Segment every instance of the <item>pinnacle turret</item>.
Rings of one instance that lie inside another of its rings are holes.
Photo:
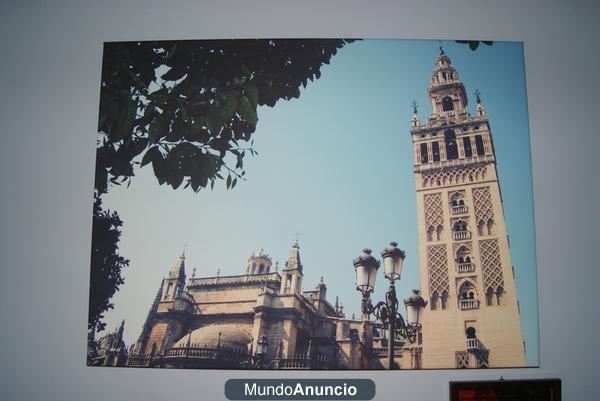
[[[460,80],[458,72],[452,65],[450,58],[447,56],[440,45],[440,53],[436,58],[434,70],[432,75],[428,92],[432,107],[432,114],[429,119],[451,115],[468,113],[467,109],[468,99],[464,85]]]
[[[298,241],[296,241],[292,247],[292,249],[290,255],[287,260],[285,266],[286,270],[297,270],[302,271],[302,265],[300,257],[300,247],[298,243]]]

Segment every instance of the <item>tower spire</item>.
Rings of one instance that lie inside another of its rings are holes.
[[[440,41],[440,52],[435,61],[435,67],[430,82],[428,93],[432,108],[432,113],[428,120],[439,120],[440,118],[453,117],[457,115],[466,116],[468,113],[467,107],[468,103],[468,97],[463,83],[460,81],[458,73],[452,65],[450,58],[446,55]]]
[[[486,115],[485,108],[482,106],[480,97],[481,93],[477,88],[474,93],[474,94],[476,97],[476,103],[477,101],[476,110],[476,116],[479,117],[485,117]]]
[[[416,100],[413,100],[412,105],[411,105],[413,109],[413,114],[411,122],[413,128],[417,128],[420,126],[420,122],[418,116],[418,105],[416,102]]]
[[[282,285],[283,293],[299,293],[302,289],[302,281],[303,275],[302,271],[303,267],[301,262],[300,253],[300,247],[297,241],[293,244],[290,255],[285,263],[285,266],[283,270],[283,276]]]

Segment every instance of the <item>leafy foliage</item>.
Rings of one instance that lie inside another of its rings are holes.
[[[101,322],[104,312],[115,307],[109,301],[124,281],[120,271],[129,265],[129,261],[118,254],[118,244],[121,234],[122,221],[117,213],[102,209],[102,203],[99,196],[95,196],[93,215],[92,242],[90,294],[88,321],[88,330],[102,331],[106,324]]]
[[[121,42],[105,44],[102,74],[96,169],[96,190],[101,194],[107,191],[109,182],[116,184],[126,181],[135,175],[134,165],[137,156],[142,155],[140,166],[151,165],[159,184],[167,184],[176,189],[184,182],[196,192],[209,185],[213,187],[216,179],[226,179],[227,188],[231,188],[245,175],[243,160],[247,153],[256,154],[251,139],[257,124],[257,105],[274,106],[279,99],[290,99],[300,97],[300,86],[320,77],[320,66],[328,63],[337,50],[352,40],[316,40],[221,40],[187,41]]]
[[[468,44],[470,49],[474,51],[479,47],[480,43],[482,43],[490,47],[493,43],[493,41],[488,41],[468,40],[456,40],[457,43],[464,44]]]

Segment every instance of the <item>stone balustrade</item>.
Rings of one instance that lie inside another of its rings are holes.
[[[467,338],[466,346],[466,350],[469,351],[471,351],[479,349],[479,343],[478,339],[474,338]]]
[[[457,269],[458,273],[469,273],[474,272],[475,268],[474,264],[470,262],[465,262],[461,263],[458,263],[457,265]]]
[[[451,213],[454,214],[464,214],[468,212],[468,209],[466,205],[458,205],[454,206],[451,206]]]
[[[193,287],[198,287],[220,285],[252,284],[257,284],[271,282],[280,282],[282,277],[277,273],[266,273],[264,274],[253,274],[230,276],[221,276],[202,278],[191,278],[188,284],[188,288]]]
[[[468,310],[479,309],[479,301],[474,299],[463,299],[459,300],[459,308],[462,310]]]
[[[470,239],[471,237],[471,233],[468,231],[453,231],[453,239],[456,240],[463,240]]]
[[[478,163],[490,162],[495,160],[494,155],[487,155],[477,156],[473,156],[468,158],[462,158],[447,160],[434,161],[430,161],[426,163],[420,164],[415,164],[414,167],[415,172],[419,172],[446,167],[450,167],[463,166],[467,164]]]

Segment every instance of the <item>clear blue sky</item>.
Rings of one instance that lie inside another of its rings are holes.
[[[129,344],[136,340],[159,284],[187,244],[187,273],[196,267],[198,276],[213,276],[219,268],[222,275],[244,274],[248,255],[261,249],[284,264],[298,231],[304,268],[304,290],[312,289],[323,275],[331,302],[338,294],[348,316],[360,311],[360,295],[355,289],[352,261],[364,247],[371,247],[377,254],[393,239],[407,252],[403,277],[397,288],[400,296],[408,295],[411,289],[419,287],[416,201],[410,126],[413,98],[420,105],[419,114],[422,122],[430,112],[427,89],[438,50],[438,42],[421,40],[367,40],[348,45],[334,56],[330,65],[322,66],[322,77],[304,88],[299,99],[278,102],[274,108],[261,107],[254,143],[259,156],[245,158],[247,181],[240,181],[233,191],[226,191],[222,182],[214,190],[197,193],[158,185],[150,167],[137,171],[130,187],[112,187],[104,199],[104,206],[118,211],[124,222],[120,251],[132,261],[124,273],[125,283],[114,298],[115,310],[106,313],[109,330],[126,318],[125,340]],[[470,95],[470,110],[474,110],[474,90],[479,89],[491,124],[520,303],[528,365],[539,365],[536,264],[529,134],[522,43],[498,42],[473,52],[465,45],[444,41],[444,47]],[[375,299],[383,298],[386,287],[382,274],[377,283]]]

